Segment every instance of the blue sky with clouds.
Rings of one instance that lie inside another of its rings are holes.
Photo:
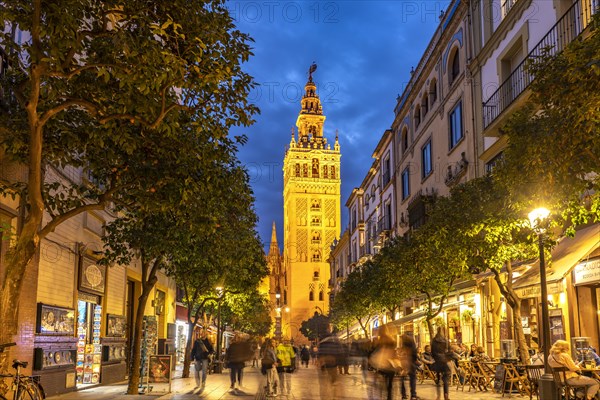
[[[270,240],[272,222],[276,221],[280,248],[283,242],[283,197],[282,162],[300,107],[300,100],[310,64],[315,61],[319,67],[313,75],[326,117],[325,134],[329,142],[333,144],[336,128],[339,132],[341,151],[342,207],[346,201],[353,188],[360,184],[373,161],[371,155],[384,130],[391,126],[397,95],[401,94],[410,76],[411,67],[415,67],[439,23],[440,12],[448,6],[449,1],[407,1],[401,0],[379,1],[244,1],[227,2],[238,27],[254,39],[253,50],[254,55],[244,67],[261,86],[252,92],[252,99],[262,110],[253,126],[235,131],[245,133],[249,140],[239,153],[240,159],[249,171],[256,200],[256,210],[259,217],[259,234],[267,247]],[[347,212],[344,206],[342,212],[342,232],[347,225]]]

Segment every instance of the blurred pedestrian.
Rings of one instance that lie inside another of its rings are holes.
[[[256,340],[251,341],[251,348],[253,353],[252,362],[252,367],[260,367],[259,363],[260,355],[260,346]]]
[[[336,335],[332,333],[332,328],[329,324],[326,329],[326,334],[319,343],[318,350],[318,365],[320,388],[320,398],[324,400],[344,399],[343,388],[339,381],[338,371],[337,368],[340,356],[343,350],[341,344]]]
[[[279,393],[282,395],[291,395],[291,373],[293,373],[295,368],[295,353],[289,341],[290,340],[284,340],[278,344],[276,348],[277,364],[277,370],[279,381]]]
[[[243,370],[245,366],[245,362],[252,358],[252,352],[250,344],[244,340],[240,334],[235,334],[233,339],[225,354],[225,360],[226,364],[230,370],[230,380],[231,384],[230,389],[235,391],[236,387],[236,379],[237,381],[237,388],[239,389],[243,388]]]
[[[304,345],[301,350],[300,355],[301,361],[303,366],[304,365],[307,369],[309,364],[310,358],[310,354],[309,347],[306,345]]]
[[[349,355],[350,357],[348,346],[344,344],[340,343],[340,350],[341,348],[340,354],[338,358],[338,373],[341,375],[345,374],[346,375],[350,375],[349,370]]]
[[[210,356],[214,353],[214,349],[207,336],[206,332],[203,328],[200,332],[199,337],[194,342],[191,354],[191,359],[194,363],[195,370],[194,372],[194,376],[196,384],[196,388],[200,387],[204,388],[206,383],[207,373]],[[201,371],[201,377],[199,376]]]
[[[261,371],[266,377],[266,395],[277,395],[278,379],[276,367],[277,365],[277,359],[274,342],[271,338],[267,338],[264,343],[262,347],[261,367]]]
[[[406,332],[401,337],[401,355],[403,374],[401,377],[401,393],[402,399],[408,399],[408,394],[405,385],[405,377],[408,377],[410,390],[410,400],[418,400],[416,390],[416,386],[417,380],[416,376],[418,360],[417,347],[411,332]]]
[[[369,359],[371,365],[376,369],[378,374],[382,375],[384,379],[384,387],[387,400],[392,400],[393,396],[392,392],[393,388],[393,380],[396,373],[400,366],[400,359],[397,355],[396,350],[396,343],[390,334],[386,326],[381,326],[379,336],[375,348]]]
[[[444,400],[449,400],[449,390],[450,372],[447,355],[449,348],[447,339],[443,336],[441,327],[439,327],[435,336],[432,341],[431,348],[432,354],[434,361],[432,365],[432,369],[436,375],[436,391],[437,395],[436,400],[441,400],[441,391],[440,384],[443,384],[443,390]]]

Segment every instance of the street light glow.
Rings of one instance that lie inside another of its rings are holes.
[[[543,232],[544,230],[542,223],[544,221],[548,218],[550,212],[547,208],[541,207],[535,209],[528,214],[529,221],[532,228],[538,232]]]

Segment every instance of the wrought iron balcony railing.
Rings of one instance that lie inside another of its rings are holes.
[[[556,23],[515,69],[511,73],[500,86],[483,104],[483,120],[484,128],[489,127],[525,90],[535,77],[526,68],[527,63],[537,59],[546,54],[554,55],[560,52],[586,29],[590,22],[593,14],[599,11],[596,0],[577,0],[569,9]]]

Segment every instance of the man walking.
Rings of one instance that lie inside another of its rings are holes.
[[[410,400],[418,400],[416,392],[416,385],[417,381],[416,374],[418,357],[416,344],[412,335],[412,332],[406,332],[401,337],[401,352],[402,368],[406,375],[401,376],[401,395],[403,400],[408,398],[408,396],[405,385],[405,376],[408,376],[409,380],[410,394]]]
[[[205,330],[202,330],[199,337],[195,340],[191,353],[191,359],[195,364],[195,370],[194,375],[196,383],[196,387],[205,387],[208,366],[210,355],[214,353],[214,350],[208,338]],[[200,381],[200,370],[202,374]]]

